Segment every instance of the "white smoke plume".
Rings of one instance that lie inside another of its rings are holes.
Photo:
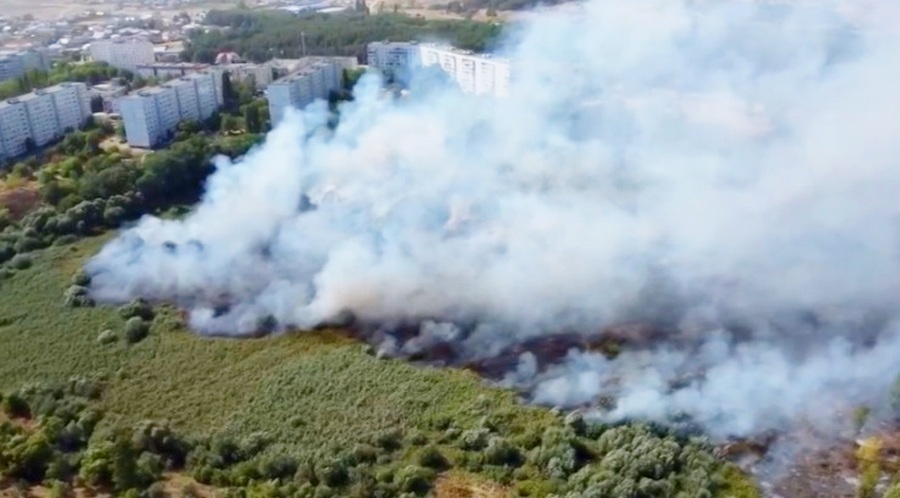
[[[571,12],[545,12],[514,28],[504,50],[515,66],[508,98],[469,97],[450,87],[414,82],[408,98],[383,98],[378,77],[364,76],[331,132],[323,103],[292,114],[259,147],[237,162],[219,158],[201,204],[182,222],[147,217],[106,246],[88,265],[95,298],[115,303],[138,297],[176,302],[190,311],[190,324],[198,333],[252,334],[265,316],[282,328],[309,328],[351,313],[360,323],[425,322],[416,341],[388,349],[415,349],[450,340],[464,356],[485,359],[522,340],[565,331],[593,333],[619,321],[650,321],[666,332],[663,339],[610,360],[590,352],[572,352],[563,363],[548,367],[525,353],[509,370],[506,382],[527,388],[533,401],[570,406],[594,401],[608,391],[618,400],[606,417],[664,419],[683,412],[720,434],[746,434],[800,418],[826,419],[828,396],[845,396],[850,403],[879,399],[900,370],[895,320],[900,301],[900,51],[896,50],[897,4],[885,1],[852,10],[847,3],[768,5],[751,1],[591,0]],[[476,324],[463,333],[450,323]]]

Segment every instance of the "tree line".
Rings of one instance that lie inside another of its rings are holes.
[[[147,81],[128,71],[115,68],[104,62],[90,62],[84,63],[66,62],[56,64],[48,71],[36,69],[30,69],[20,76],[0,83],[0,99],[6,99],[65,82],[84,82],[92,86],[118,77],[123,83],[133,89],[139,88],[146,85]]]
[[[275,58],[296,58],[305,55],[357,56],[360,60],[365,60],[367,44],[374,41],[390,40],[399,41],[429,39],[439,39],[464,49],[483,51],[491,49],[501,34],[501,25],[493,23],[485,23],[466,20],[432,20],[391,13],[369,15],[363,12],[348,12],[332,14],[308,14],[299,16],[282,11],[230,10],[210,10],[204,23],[221,28],[207,31],[196,30],[190,34],[190,41],[183,54],[184,60],[211,63],[221,51],[233,51],[252,61],[262,62]]]
[[[179,496],[196,496],[200,485],[213,488],[220,497],[374,498],[429,496],[442,472],[477,474],[506,485],[518,483],[519,496],[594,497],[710,497],[716,494],[744,498],[721,481],[721,466],[703,445],[645,425],[609,426],[590,424],[570,415],[561,423],[523,434],[505,434],[501,418],[487,416],[477,427],[461,429],[448,420],[436,420],[429,433],[390,430],[360,435],[358,444],[348,448],[323,448],[318,456],[299,459],[283,452],[270,436],[262,431],[238,438],[220,431],[198,437],[183,434],[165,422],[121,423],[103,411],[102,397],[105,389],[104,378],[74,377],[62,382],[34,384],[0,396],[0,477],[26,492],[31,486],[45,485],[54,497],[70,496],[76,490],[135,498],[171,496],[164,485],[168,474],[182,476]]]
[[[167,149],[143,156],[136,156],[113,147],[103,150],[99,144],[113,130],[98,128],[71,133],[59,144],[41,154],[16,164],[6,176],[7,185],[38,185],[42,204],[19,219],[13,219],[9,211],[0,208],[0,269],[0,278],[29,266],[30,252],[49,246],[71,243],[81,237],[118,227],[122,222],[178,204],[190,204],[198,200],[205,179],[212,171],[211,158],[220,154],[234,158],[242,155],[261,140],[261,135],[249,133],[233,136],[209,136],[199,123],[183,122],[175,134],[175,142]]]

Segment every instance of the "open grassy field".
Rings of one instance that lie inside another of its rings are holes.
[[[511,440],[546,439],[549,430],[565,427],[561,416],[545,409],[522,406],[511,392],[489,387],[473,374],[465,371],[432,369],[393,360],[378,359],[338,331],[297,333],[271,338],[237,340],[204,338],[185,330],[175,309],[158,309],[149,337],[131,346],[120,338],[124,323],[116,309],[103,307],[75,308],[65,307],[63,297],[74,273],[110,236],[89,238],[69,246],[55,246],[37,253],[31,268],[18,271],[0,285],[0,392],[9,392],[35,382],[62,381],[74,375],[105,377],[107,383],[100,401],[106,415],[101,424],[135,425],[144,420],[168,421],[185,434],[246,438],[261,431],[269,436],[268,454],[316,460],[347,450],[395,430],[407,441],[434,441],[445,455],[458,463],[472,457],[445,435],[491,427]],[[494,475],[487,466],[473,486],[488,489],[505,489],[485,480],[485,475],[516,487],[520,496],[544,496],[540,466],[528,464],[512,473],[511,468]],[[685,462],[702,456],[704,470],[719,468],[717,496],[754,497],[756,492],[743,475],[718,466],[698,446],[685,447]],[[609,434],[637,458],[643,453],[638,445],[649,436],[638,431]],[[602,438],[588,443],[599,467],[608,452]],[[97,336],[106,329],[118,332],[120,340],[102,345]],[[437,483],[450,494],[436,496],[457,496],[452,475]],[[414,444],[401,452],[403,461],[415,461],[420,452]]]
[[[62,380],[76,374],[107,375],[110,381],[105,401],[112,412],[135,421],[146,419],[169,420],[187,431],[231,430],[244,434],[263,430],[272,432],[282,444],[300,452],[360,438],[361,434],[391,428],[414,429],[442,417],[452,417],[458,424],[473,423],[484,414],[485,408],[524,425],[549,421],[549,412],[517,405],[511,393],[487,388],[471,373],[422,368],[397,361],[375,359],[358,345],[334,333],[300,333],[282,337],[246,340],[206,339],[182,329],[174,312],[164,312],[156,319],[150,337],[137,345],[127,345],[124,341],[102,346],[96,338],[103,329],[121,330],[124,324],[113,308],[64,308],[62,297],[72,275],[105,239],[96,238],[74,246],[49,248],[29,270],[18,273],[0,285],[0,350],[5,358],[0,363],[0,390],[10,390],[29,382]]]

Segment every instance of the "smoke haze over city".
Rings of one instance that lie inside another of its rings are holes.
[[[519,341],[569,331],[591,334],[618,323],[651,323],[664,335],[610,359],[599,352],[573,351],[555,366],[539,367],[532,353],[524,353],[502,382],[522,389],[530,401],[567,407],[591,404],[610,393],[618,402],[600,418],[659,420],[685,414],[716,436],[744,435],[802,420],[824,426],[833,423],[820,405],[824,398],[852,403],[879,403],[898,373],[900,286],[900,140],[900,56],[893,33],[900,5],[873,2],[862,17],[836,4],[811,7],[675,0],[588,1],[576,13],[548,11],[510,29],[501,53],[512,61],[512,81],[508,97],[475,97],[424,76],[412,79],[406,98],[386,98],[378,75],[366,74],[354,90],[355,100],[341,105],[339,126],[328,130],[329,111],[322,101],[290,115],[242,160],[218,159],[201,204],[181,221],[146,217],[122,233],[87,264],[95,299],[120,303],[139,297],[173,302],[188,310],[191,329],[204,334],[250,335],[270,316],[279,330],[312,328],[350,314],[362,323],[422,322],[419,341],[452,341],[472,359],[488,357]]]

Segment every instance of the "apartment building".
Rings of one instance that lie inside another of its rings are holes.
[[[60,137],[67,132],[81,127],[91,115],[90,108],[90,94],[85,83],[70,82],[57,85],[17,97],[0,103],[0,157],[14,157],[27,152],[27,141],[32,141],[35,146],[42,146]]]
[[[356,68],[358,64],[354,57],[307,57],[300,60],[294,72],[273,82],[267,87],[266,92],[272,124],[275,125],[283,119],[285,112],[290,108],[301,109],[316,100],[327,99],[331,91],[340,90],[343,80],[343,70]]]
[[[190,74],[176,79],[159,86],[145,89],[117,99],[114,105],[122,116],[128,143],[133,146],[151,148],[165,141],[175,129],[179,122],[187,120],[204,120],[213,115],[223,105],[222,70],[207,70],[203,72]]]
[[[90,43],[89,54],[93,60],[106,62],[111,66],[133,72],[137,71],[138,66],[155,63],[154,47],[151,42],[142,38],[121,38],[123,39],[100,40]]]
[[[28,70],[32,69],[45,70],[49,69],[49,63],[45,52],[41,50],[25,50],[14,52],[0,52],[0,81],[17,78],[24,74]]]
[[[197,63],[177,63],[155,62],[153,63],[136,65],[135,73],[146,79],[153,78],[162,80],[179,77],[194,73],[203,71],[209,68],[209,64]]]
[[[368,64],[404,82],[418,68],[434,67],[439,69],[458,85],[463,92],[478,95],[504,96],[508,94],[511,75],[511,66],[510,61],[487,54],[477,54],[445,45],[421,44],[414,42],[375,42],[369,44],[367,48]]]
[[[374,42],[367,45],[367,64],[371,67],[377,68],[391,75],[402,79],[406,77],[411,70],[415,68],[421,67],[420,54],[421,56],[421,47],[416,41],[409,42]]]
[[[225,64],[217,66],[230,76],[231,82],[240,83],[248,83],[253,84],[256,89],[263,89],[273,82],[276,71],[274,64],[268,62],[263,64],[247,63],[241,63]]]
[[[26,152],[27,148],[26,143],[31,137],[29,120],[27,112],[24,104],[15,99],[11,99],[0,104],[0,156],[7,158],[18,156]]]

